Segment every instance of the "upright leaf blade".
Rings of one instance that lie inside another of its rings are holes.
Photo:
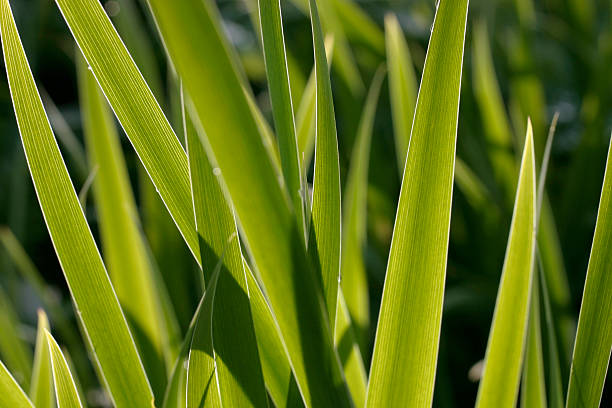
[[[95,77],[158,191],[167,208],[192,252],[199,262],[198,245],[192,211],[189,206],[190,198],[187,159],[179,141],[150,90],[99,2],[84,0],[55,0],[58,6]]]
[[[47,330],[45,333],[47,339],[53,373],[53,377],[58,408],[82,408],[82,405],[75,381],[65,358],[61,350],[55,340]]]
[[[312,219],[310,226],[308,250],[314,257],[314,263],[320,267],[323,283],[323,287],[332,334],[335,324],[337,295],[340,271],[341,219],[341,193],[338,148],[335,117],[329,72],[325,51],[322,29],[315,0],[310,0],[311,19],[315,60],[316,96],[316,128],[312,208]]]
[[[38,325],[36,341],[33,371],[31,385],[29,394],[34,404],[38,408],[52,408],[55,406],[54,391],[51,362],[51,357],[49,353],[49,348],[47,342],[46,333],[50,328],[47,316],[43,310],[39,308],[38,313]]]
[[[297,140],[293,112],[293,106],[290,88],[281,13],[280,0],[259,0],[258,2],[266,70],[269,84],[269,89],[284,178],[287,186],[298,226],[303,230],[305,225],[304,220],[304,210],[303,205],[305,192],[302,186],[302,179],[297,147]]]
[[[245,273],[235,220],[232,212],[225,199],[221,186],[222,179],[217,169],[213,168],[199,139],[191,119],[184,110],[184,125],[190,170],[197,230],[200,240],[202,263],[205,280],[211,280],[214,268],[219,267],[221,271],[214,293],[214,313],[210,310],[211,316],[210,328],[202,322],[206,317],[201,314],[195,329],[189,363],[192,368],[191,358],[202,352],[206,353],[207,349],[193,348],[197,346],[206,346],[210,340],[217,374],[213,380],[217,385],[221,404],[227,406],[267,406],[267,400],[255,335]],[[192,384],[190,370],[188,383]],[[201,313],[210,313],[204,309]]]
[[[97,169],[94,185],[96,205],[104,258],[116,292],[132,330],[155,394],[160,397],[166,383],[166,370],[164,362],[165,335],[166,331],[163,313],[153,274],[153,268],[138,220],[138,212],[129,181],[129,177],[114,122],[106,101],[100,91],[94,77],[88,69],[84,60],[77,54],[81,112],[89,163],[92,169]]]
[[[535,275],[533,278],[529,311],[525,356],[525,360],[523,364],[523,375],[521,387],[521,407],[525,407],[544,408],[548,406],[545,385],[542,340],[542,335],[540,313],[540,305],[539,282]]]
[[[24,392],[12,376],[1,360],[0,363],[0,408],[32,408],[34,407]]]
[[[514,211],[497,300],[487,347],[483,376],[480,383],[476,405],[478,407],[503,406],[514,406],[517,398],[527,327],[534,262],[535,249],[536,201],[535,164],[531,123],[529,121],[518,182]]]
[[[18,35],[8,1],[2,0],[0,4],[2,32],[2,43],[7,73],[17,120],[30,171],[48,229],[77,310],[93,349],[106,384],[115,404],[119,407],[148,406],[153,398],[144,370],[124,317],[76,195],[47,119]]]
[[[398,165],[400,173],[404,170],[415,110],[418,88],[410,53],[398,21],[395,15],[389,13],[385,18],[385,28],[387,61],[389,72],[389,90],[393,120],[395,143]]]
[[[402,184],[386,275],[367,394],[367,406],[411,405],[428,406],[432,401],[440,329],[447,256],[460,86],[468,1],[440,0],[436,13],[419,94]]]
[[[342,406],[348,404],[348,396],[332,341],[318,278],[308,264],[304,243],[287,202],[287,192],[280,186],[273,166],[267,154],[252,113],[244,96],[241,80],[220,25],[220,19],[213,3],[194,0],[175,3],[159,0],[149,1],[165,43],[193,103],[193,115],[198,133],[209,153],[213,153],[236,211],[247,246],[262,280],[287,348],[296,379],[307,405],[332,404]],[[191,41],[197,37],[202,41]]]
[[[367,344],[367,334],[370,322],[370,309],[367,276],[367,272],[365,267],[364,252],[366,241],[366,232],[368,171],[373,128],[378,99],[385,72],[383,68],[379,68],[374,77],[364,106],[352,155],[344,195],[344,203],[341,260],[341,282],[343,294],[357,338],[362,350],[366,350]]]
[[[599,206],[597,219],[580,312],[572,361],[566,407],[598,406],[601,401],[604,383],[612,349],[612,253],[610,249],[612,245],[612,142],[608,151],[606,168]]]

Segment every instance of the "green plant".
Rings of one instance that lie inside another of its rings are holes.
[[[438,363],[449,247],[454,180],[475,210],[484,210],[493,193],[456,154],[459,107],[469,0],[440,0],[436,10],[418,94],[410,52],[396,17],[386,16],[384,33],[350,0],[295,2],[310,15],[314,61],[312,74],[297,104],[298,75],[290,70],[291,52],[285,45],[280,1],[258,0],[256,26],[260,35],[274,127],[272,132],[253,94],[236,51],[228,39],[214,1],[146,0],[167,53],[175,121],[167,117],[150,71],[145,78],[98,0],[55,0],[77,44],[76,60],[82,121],[102,252],[86,219],[87,188],[77,196],[36,85],[8,1],[0,0],[2,49],[17,124],[38,200],[68,287],[85,345],[80,347],[73,328],[62,319],[63,312],[46,292],[44,281],[9,229],[0,230],[0,240],[41,299],[63,339],[73,347],[88,350],[98,377],[114,407],[290,406],[432,406]],[[567,397],[563,398],[556,325],[564,319],[549,305],[567,303],[565,270],[549,266],[559,262],[559,245],[544,189],[554,128],[541,159],[530,120],[521,143],[520,171],[510,151],[511,135],[491,64],[485,26],[479,25],[474,50],[477,101],[487,124],[488,141],[503,147],[491,155],[494,179],[501,185],[500,204],[514,209],[476,405],[482,407],[515,406],[520,392],[523,406],[596,406],[600,402],[612,344],[612,224],[612,149],[608,158],[577,331]],[[39,311],[35,355],[19,341],[14,311],[0,290],[1,348],[14,375],[0,362],[0,407],[79,407],[87,403],[69,354],[54,341],[46,314]],[[370,323],[368,282],[364,254],[368,189],[368,167],[376,110],[386,70],[388,70],[396,152],[402,180],[377,324]],[[144,234],[111,107],[142,165],[143,188],[155,189],[167,211],[161,216],[173,222],[197,265],[201,299],[188,324],[181,325],[165,272],[160,269]],[[337,125],[330,69],[332,55],[350,94],[359,95],[364,86],[347,42],[347,35],[358,38],[375,53],[386,53],[387,68],[378,65],[365,98],[343,195]],[[370,325],[376,330],[369,374],[368,365]],[[313,160],[312,192],[307,178]]]

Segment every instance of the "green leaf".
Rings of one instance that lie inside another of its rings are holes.
[[[57,343],[49,332],[45,330],[48,345],[53,375],[53,379],[55,386],[55,392],[57,399],[57,404],[58,408],[72,408],[83,407],[75,381],[65,358]]]
[[[505,406],[515,406],[517,396],[526,335],[529,310],[529,304],[534,264],[536,215],[535,168],[532,127],[529,121],[519,177],[514,210],[494,315],[487,347],[483,376],[480,383],[476,405],[478,407]]]
[[[19,383],[25,388],[30,387],[30,380],[32,372],[32,354],[30,348],[21,337],[18,328],[20,324],[15,310],[10,300],[0,285],[0,310],[3,310],[0,314],[0,330],[2,334],[0,337],[0,354],[8,366]]]
[[[367,406],[412,405],[423,406],[430,405],[432,401],[439,341],[447,256],[460,86],[468,1],[440,0],[436,13],[417,104],[402,184],[382,298],[367,395]]]
[[[213,312],[217,284],[219,276],[223,268],[218,268],[210,279],[195,323],[193,336],[189,353],[187,372],[187,408],[210,407],[222,407],[221,394],[221,383],[217,381],[216,365],[215,364],[216,358],[213,346]]]
[[[132,330],[136,343],[155,394],[159,399],[166,385],[166,370],[164,360],[165,350],[169,351],[165,337],[167,330],[154,276],[154,267],[149,256],[149,250],[143,238],[138,217],[138,212],[131,188],[127,169],[121,148],[119,138],[111,112],[93,76],[81,56],[77,54],[80,99],[82,120],[90,167],[96,170],[96,176],[93,184],[104,259],[119,300]]]
[[[9,83],[18,124],[31,175],[49,232],[71,293],[79,317],[82,322],[115,405],[119,407],[149,406],[153,396],[125,319],[71,182],[47,119],[22,47],[9,5],[8,0],[1,0],[2,45]]]
[[[339,161],[336,125],[331,86],[322,30],[318,14],[316,1],[310,0],[313,41],[315,57],[316,98],[316,128],[312,204],[312,211],[308,243],[308,249],[313,259],[313,263],[320,268],[323,282],[323,288],[332,334],[335,326],[336,307],[340,269],[341,221],[341,195]]]
[[[267,406],[267,400],[250,308],[247,286],[235,219],[225,199],[221,186],[221,179],[218,169],[213,168],[199,139],[190,117],[184,110],[184,126],[191,178],[197,232],[199,236],[202,265],[205,281],[209,281],[219,261],[221,272],[212,295],[215,300],[210,306],[211,310],[202,309],[195,328],[190,355],[188,385],[190,395],[195,395],[192,390],[204,390],[199,387],[203,378],[195,375],[202,370],[197,363],[205,365],[213,360],[216,374],[212,381],[218,389],[219,403],[228,406]],[[200,406],[201,395],[194,401],[188,397],[188,406]],[[208,307],[206,299],[203,306]],[[207,356],[210,347],[211,355]]]
[[[7,369],[2,361],[0,361],[0,408],[32,408],[34,407],[24,392]]]
[[[55,405],[55,401],[51,362],[51,357],[49,353],[49,349],[47,342],[46,333],[50,328],[47,316],[43,310],[39,308],[38,313],[38,324],[32,379],[29,394],[34,404],[38,408],[53,408]]]
[[[525,360],[523,364],[523,373],[521,389],[521,407],[537,407],[544,408],[548,406],[546,394],[542,342],[542,335],[540,313],[540,304],[539,285],[537,277],[533,277],[529,310],[527,338],[526,343]]]
[[[354,406],[359,407],[363,407],[365,403],[367,384],[367,373],[364,364],[363,358],[358,344],[353,322],[352,322],[342,289],[338,291],[338,299],[336,313],[336,323],[334,340],[344,371],[347,383],[353,400]]]
[[[362,350],[366,350],[368,345],[367,337],[370,323],[370,308],[368,287],[364,256],[364,251],[366,244],[366,231],[368,171],[373,128],[380,90],[386,72],[382,67],[377,70],[370,86],[359,125],[357,136],[351,157],[344,196],[341,260],[341,282],[343,294],[357,338]],[[338,310],[338,316],[342,316]]]
[[[272,309],[277,319],[302,394],[308,406],[327,404],[342,406],[348,404],[348,396],[332,341],[320,287],[315,271],[309,267],[304,243],[287,202],[288,193],[280,186],[276,172],[264,146],[252,112],[245,98],[241,80],[222,30],[218,13],[213,3],[194,0],[175,3],[159,0],[149,0],[150,5],[159,27],[165,44],[193,104],[192,114],[198,133],[208,153],[214,155],[239,220],[248,250],[262,279]]]
[[[298,226],[303,231],[305,227],[303,202],[305,197],[300,168],[300,161],[298,155],[296,134],[293,113],[293,106],[291,94],[281,14],[280,1],[258,0],[264,55],[271,102],[281,161],[285,181],[290,197]]]
[[[389,72],[389,91],[391,102],[396,152],[400,174],[404,169],[409,144],[417,96],[417,82],[409,50],[399,23],[395,15],[389,13],[385,18],[385,26],[387,61]]]
[[[597,219],[587,272],[573,354],[566,405],[568,408],[590,406],[598,406],[601,401],[604,383],[612,349],[612,253],[610,249],[612,242],[612,143],[609,148]]]
[[[539,279],[542,297],[542,304],[544,308],[545,326],[545,342],[547,347],[546,370],[545,376],[548,381],[548,385],[547,389],[549,408],[563,408],[565,400],[563,393],[563,387],[561,377],[561,372],[555,327],[553,321],[553,315],[543,270],[541,260],[538,256],[539,261]]]
[[[86,0],[55,0],[90,68],[153,182],[193,254],[199,262],[198,245],[190,199],[187,158],[180,143],[165,116],[114,28],[100,3]]]

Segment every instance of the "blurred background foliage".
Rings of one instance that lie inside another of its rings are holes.
[[[572,343],[596,217],[612,120],[612,0],[471,0],[463,72],[457,150],[459,159],[453,202],[450,244],[439,362],[434,406],[471,406],[476,398],[479,361],[484,357],[511,218],[517,166],[528,115],[533,121],[537,158],[541,161],[548,128],[556,111],[559,115],[550,164],[539,248],[556,319],[564,381],[567,377]],[[70,327],[75,325],[69,295],[31,184],[16,125],[5,75],[1,75],[0,86],[0,241],[0,284],[1,325],[17,326],[19,338],[0,334],[0,359],[6,347],[23,347],[22,361],[8,362],[14,372],[31,367],[31,344],[35,342],[36,308],[45,304],[60,339],[71,351],[84,387],[93,389],[86,396],[92,405],[105,405],[78,341]],[[350,0],[359,8],[347,7],[348,0],[320,0],[326,30],[334,34],[335,44],[332,78],[339,143],[341,177],[344,185],[366,90],[378,66],[385,61],[384,20],[387,13],[396,14],[407,41],[417,80],[421,74],[435,8],[434,0]],[[52,0],[11,1],[22,39],[75,187],[82,190],[86,215],[98,240],[95,209],[87,197],[89,176],[83,146],[76,81],[73,39]],[[366,263],[370,293],[371,321],[376,322],[401,179],[397,163],[388,86],[384,86],[376,115],[369,171]],[[122,142],[147,237],[184,331],[200,297],[197,267],[146,176],[126,138]],[[102,2],[160,103],[178,131],[181,126],[172,75],[148,10],[138,0],[110,0]],[[271,124],[271,108],[265,80],[265,68],[256,26],[256,0],[218,0],[227,33],[239,54],[259,105]],[[295,110],[303,93],[313,64],[311,32],[303,1],[281,1]],[[370,360],[375,326],[364,337],[366,362]],[[602,407],[611,401],[612,388],[608,377]],[[28,276],[28,271],[39,269],[45,283]],[[27,264],[19,242],[33,263]]]

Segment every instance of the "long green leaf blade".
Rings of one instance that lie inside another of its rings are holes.
[[[416,78],[409,49],[396,16],[391,13],[385,17],[385,28],[387,60],[389,72],[389,91],[391,102],[396,152],[400,173],[404,169],[411,133],[418,90]]]
[[[612,348],[612,253],[610,249],[612,245],[612,142],[608,151],[606,168],[593,241],[589,262],[579,318],[573,355],[566,406],[570,407],[599,406],[601,399]]]
[[[274,120],[279,147],[281,161],[285,182],[289,191],[298,226],[303,230],[305,225],[303,208],[304,196],[297,146],[297,140],[293,112],[293,107],[282,23],[280,0],[258,0],[259,13],[265,62]]]
[[[322,30],[319,18],[316,1],[310,0],[312,32],[315,57],[316,101],[316,126],[312,208],[312,219],[310,226],[308,249],[314,257],[314,263],[320,267],[323,283],[323,287],[332,334],[335,326],[336,308],[340,268],[341,222],[341,195],[339,161],[336,125],[328,66],[326,57]]]
[[[0,361],[0,408],[32,408],[34,407],[26,395],[15,380],[2,361]]]
[[[533,278],[529,311],[525,356],[525,360],[523,364],[523,375],[521,387],[521,407],[536,407],[544,408],[548,406],[545,385],[543,355],[540,312],[540,299],[538,278],[534,276]]]
[[[92,346],[106,384],[117,407],[149,406],[153,398],[152,393],[125,319],[84,216],[47,119],[18,35],[8,1],[1,0],[2,43],[7,73],[17,120],[30,171],[48,229],[79,315]]]
[[[51,408],[55,406],[51,359],[47,342],[46,333],[50,328],[47,316],[43,310],[38,309],[38,325],[36,341],[33,371],[31,385],[29,395],[34,404],[38,408]]]
[[[221,175],[211,165],[190,118],[184,109],[184,125],[190,170],[197,230],[200,240],[203,273],[206,281],[210,280],[214,270],[220,261],[221,274],[216,285],[215,293],[214,310],[210,328],[202,323],[203,315],[199,319],[194,333],[190,360],[198,352],[207,350],[193,349],[195,345],[208,344],[208,336],[212,334],[212,345],[217,373],[213,381],[217,383],[221,404],[227,406],[267,406],[267,400],[255,335],[241,250],[234,216],[225,199],[221,186]],[[192,383],[190,370],[188,383]]]
[[[348,404],[348,396],[332,341],[318,278],[308,264],[304,243],[287,202],[287,192],[279,185],[277,175],[267,153],[252,113],[244,96],[241,80],[219,22],[218,12],[213,3],[195,0],[175,3],[159,0],[149,1],[167,48],[193,104],[193,118],[197,119],[196,128],[209,153],[213,153],[234,206],[249,251],[260,275],[284,339],[299,387],[308,405],[332,404],[342,406]]]
[[[529,303],[534,265],[535,243],[535,222],[536,218],[535,167],[532,129],[529,121],[519,177],[514,210],[494,315],[487,347],[483,376],[480,383],[476,405],[478,407],[489,407],[493,406],[506,407],[515,406],[517,397],[526,336],[529,311]]]
[[[404,173],[387,269],[368,388],[367,403],[369,407],[394,405],[429,406],[432,401],[443,301],[449,231],[461,73],[468,4],[467,0],[455,1],[441,0],[437,9],[420,89]]]
[[[374,77],[364,106],[352,155],[344,195],[344,203],[341,258],[341,282],[343,294],[361,349],[366,351],[367,343],[367,334],[370,323],[370,312],[369,295],[364,255],[366,240],[367,194],[369,158],[375,116],[379,95],[385,72],[383,68],[379,68]]]
[[[93,75],[80,55],[77,55],[81,112],[85,139],[90,167],[97,170],[94,184],[95,200],[104,258],[117,295],[131,327],[147,373],[156,396],[160,397],[166,382],[166,370],[164,362],[164,335],[166,331],[161,306],[153,274],[153,268],[138,220],[138,212],[129,181],[127,169],[113,117]]]
[[[153,182],[193,254],[199,262],[198,245],[192,210],[189,206],[190,200],[187,159],[179,141],[150,90],[99,2],[84,0],[55,0],[90,68]]]
[[[83,406],[80,399],[76,384],[67,362],[61,350],[55,340],[47,330],[46,335],[49,351],[53,374],[53,377],[58,408],[79,408]]]

